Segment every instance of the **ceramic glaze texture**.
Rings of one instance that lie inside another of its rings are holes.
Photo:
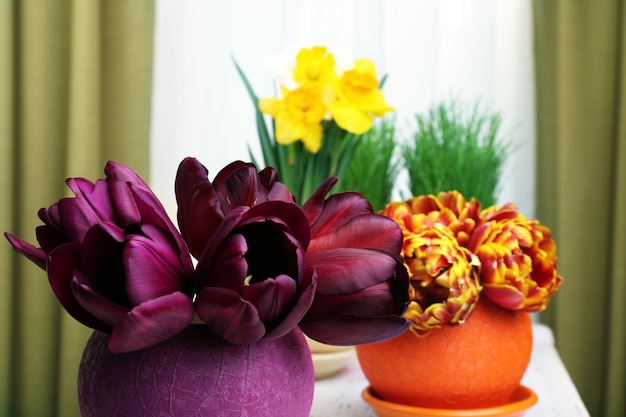
[[[83,417],[161,417],[165,416],[190,417],[272,417],[278,416],[308,417],[312,403],[314,378],[310,352],[301,332],[296,329],[278,340],[262,340],[252,345],[234,345],[214,340],[203,325],[193,325],[180,334],[149,349],[115,355],[107,350],[109,336],[95,331],[86,346],[80,366],[78,383],[80,408]]]

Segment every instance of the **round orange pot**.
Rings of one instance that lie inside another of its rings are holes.
[[[448,409],[466,409],[490,407],[505,404],[518,388],[529,362],[532,348],[532,323],[529,313],[511,311],[498,307],[483,296],[478,303],[474,311],[464,324],[434,330],[426,336],[418,337],[409,331],[395,338],[384,342],[356,347],[359,362],[372,390],[382,399],[396,403],[422,407]]]

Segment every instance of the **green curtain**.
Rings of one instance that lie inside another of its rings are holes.
[[[103,176],[102,171],[107,160],[114,160],[130,165],[146,179],[149,171],[149,143],[151,76],[153,48],[154,0],[0,0],[0,196],[0,231],[7,231],[34,242],[38,208],[48,206],[69,193],[63,181],[67,177],[82,176],[94,180]],[[16,254],[6,241],[0,247],[0,417],[79,416],[76,395],[76,375],[81,353],[90,331],[70,318],[61,308],[53,295],[44,272]]]
[[[554,330],[558,350],[591,415],[612,417],[626,415],[626,284],[626,2],[622,0],[585,1],[581,0],[534,0],[536,79],[537,83],[538,159],[537,216],[552,229],[559,245],[559,268],[564,278],[564,282],[553,303],[542,317]]]

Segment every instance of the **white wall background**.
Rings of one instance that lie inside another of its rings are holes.
[[[274,95],[278,73],[270,66],[280,54],[292,58],[301,47],[326,44],[340,61],[363,57],[373,59],[380,74],[389,74],[384,89],[387,102],[396,108],[399,128],[409,130],[413,125],[413,115],[441,100],[453,97],[466,101],[480,100],[486,110],[500,113],[503,118],[501,132],[517,149],[510,157],[505,174],[500,202],[515,201],[526,216],[534,216],[534,150],[535,130],[531,0],[259,0],[158,0],[157,5],[151,161],[151,185],[171,213],[175,212],[174,179],[178,163],[186,156],[195,156],[209,169],[211,177],[226,164],[236,159],[249,160],[248,145],[258,152],[253,108],[232,62],[235,56],[259,96]]]

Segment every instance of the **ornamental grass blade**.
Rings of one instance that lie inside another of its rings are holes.
[[[256,125],[263,156],[264,160],[266,166],[277,167],[280,159],[277,148],[274,144],[272,139],[269,134],[263,115],[259,108],[259,100],[243,71],[234,58],[232,59],[237,71],[241,78],[248,94],[253,103],[255,109]],[[250,155],[253,160],[255,159],[249,147],[248,147]]]

